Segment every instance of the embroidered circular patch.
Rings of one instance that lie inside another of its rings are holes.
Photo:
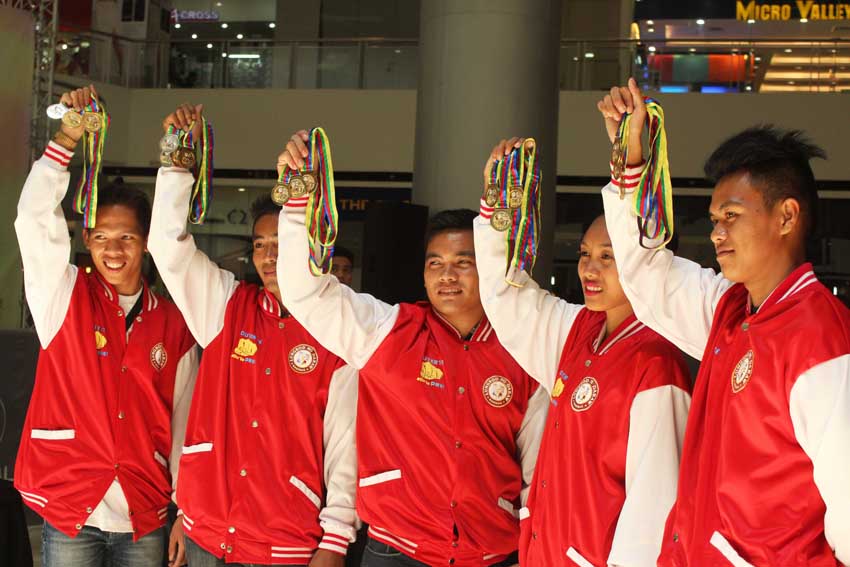
[[[731,384],[733,393],[738,393],[745,388],[751,378],[754,366],[754,358],[753,351],[749,350],[737,364],[731,376]]]
[[[510,403],[513,395],[513,387],[511,383],[506,377],[495,375],[488,378],[484,383],[482,391],[484,397],[488,404],[494,407],[499,408],[503,407]]]
[[[151,350],[150,355],[150,361],[154,369],[160,372],[165,368],[168,360],[168,356],[162,342],[155,345]]]
[[[290,366],[294,371],[302,374],[310,372],[315,369],[318,363],[318,356],[315,348],[307,344],[300,344],[292,349],[289,354],[288,358]]]
[[[571,405],[573,410],[577,412],[585,411],[590,408],[598,397],[599,389],[597,381],[591,377],[584,377],[575,389],[571,397]]]

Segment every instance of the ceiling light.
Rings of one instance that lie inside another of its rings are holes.
[[[646,24],[650,26],[654,25],[654,21],[652,20],[647,20]]]
[[[653,28],[648,28],[648,33],[654,33],[655,31],[655,29]]]
[[[748,19],[747,22],[747,24],[754,24],[755,22],[755,20],[753,19]]]
[[[193,33],[191,36],[192,39],[197,39],[198,37],[196,33]]]
[[[696,48],[692,48],[694,47],[690,48],[689,47],[689,52],[693,53],[696,52]]]
[[[654,46],[649,46],[648,49],[649,52],[653,52],[653,54],[656,50],[656,47]]]
[[[758,57],[755,57],[755,61],[758,62],[762,61],[760,56],[756,56]]]
[[[179,23],[175,23],[174,26],[175,29],[179,29],[183,26]]]
[[[246,190],[246,188],[244,187],[241,187],[237,188],[237,191],[240,192],[245,192]]]
[[[229,24],[227,23],[221,23],[221,28],[223,29],[227,29],[229,26]]]
[[[808,19],[806,18],[802,18],[798,21],[800,21],[800,23],[808,23]]]
[[[69,46],[68,45],[67,43],[62,43],[61,45],[61,49],[63,50],[67,50]]]
[[[272,22],[268,24],[268,26],[269,28],[274,29],[276,26],[277,25],[273,22]]]
[[[746,91],[752,91],[752,86],[748,85],[745,88]]]
[[[223,58],[227,58],[228,56],[229,55],[225,52],[222,52],[222,56]]]
[[[236,38],[239,39],[243,39],[244,35],[240,33],[236,35]]]
[[[212,49],[213,45],[212,43],[208,43],[206,46],[208,49]]]
[[[705,20],[703,19],[697,19],[696,22],[697,25],[701,25],[700,26],[705,24]]]
[[[595,57],[595,54],[592,52],[586,52],[583,56],[587,59],[591,59]]]
[[[792,53],[792,49],[791,48],[787,48],[783,51],[786,53]]]

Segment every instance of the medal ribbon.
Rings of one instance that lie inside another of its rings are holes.
[[[101,121],[101,128],[95,132],[84,130],[82,138],[83,153],[82,160],[82,175],[76,191],[74,208],[76,212],[82,214],[85,228],[94,228],[96,221],[97,198],[98,188],[98,180],[102,165],[102,157],[110,119],[103,104],[99,104],[96,98],[92,97],[90,104],[85,107],[84,112],[89,111],[100,115]]]
[[[660,248],[667,244],[673,236],[674,222],[672,196],[672,187],[669,168],[666,131],[664,125],[664,113],[659,103],[653,99],[646,97],[647,123],[649,130],[649,154],[634,195],[634,204],[639,230],[640,245],[645,248]],[[628,163],[628,137],[631,114],[626,114],[621,121],[619,127],[620,150],[623,156],[623,163]],[[644,240],[654,240],[663,236],[663,242],[654,247],[644,246]]]
[[[541,217],[540,200],[540,191],[541,173],[536,157],[536,141],[530,138],[525,140],[520,148],[514,148],[509,155],[493,164],[490,175],[490,182],[500,188],[500,201],[495,207],[500,208],[509,208],[509,198],[510,188],[515,186],[523,188],[521,206],[511,210],[512,222],[510,230],[505,232],[507,247],[506,258],[508,267],[513,266],[531,275],[535,264],[539,245]],[[519,287],[519,283],[506,277],[507,284]]]
[[[317,188],[309,194],[306,211],[306,221],[310,252],[309,264],[311,272],[314,276],[330,273],[334,247],[338,230],[338,219],[330,144],[325,131],[320,127],[311,129],[308,143],[308,155],[305,167],[312,169],[315,165],[315,174],[317,178]]]
[[[196,178],[190,203],[190,210],[189,221],[194,224],[202,224],[207,214],[212,194],[214,165],[213,167],[214,133],[212,125],[202,115],[201,134],[198,150],[200,157],[196,165]],[[188,147],[194,148],[194,142],[192,134],[194,123],[185,136],[188,140]]]

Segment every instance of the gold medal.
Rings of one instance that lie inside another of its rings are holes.
[[[494,184],[489,184],[485,192],[485,203],[490,207],[494,207],[498,202],[498,197],[499,191],[498,186]]]
[[[523,188],[519,186],[513,186],[509,188],[508,203],[508,207],[512,209],[516,209],[522,207]]]
[[[512,223],[512,212],[508,209],[496,209],[491,218],[491,226],[498,231],[502,232],[508,230]]]
[[[77,112],[73,110],[70,110],[62,116],[62,120],[63,124],[71,128],[77,128],[81,126],[83,122],[82,116]]]
[[[301,179],[303,180],[305,187],[305,192],[309,194],[313,193],[316,189],[318,185],[317,178],[313,171],[306,171],[301,174]]]
[[[87,132],[93,133],[97,132],[101,129],[103,122],[101,115],[97,113],[88,111],[83,113],[82,118],[83,125]]]
[[[307,192],[306,185],[304,179],[300,176],[293,176],[290,180],[289,186],[290,188],[290,194],[292,198],[299,198],[304,196]]]
[[[279,206],[283,206],[289,201],[290,197],[290,188],[288,184],[282,183],[277,183],[273,188],[271,192],[271,198],[273,202]]]
[[[174,166],[189,169],[193,168],[196,160],[195,155],[193,150],[187,147],[180,147],[171,154],[171,158]]]

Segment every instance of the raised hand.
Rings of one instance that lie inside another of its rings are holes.
[[[502,139],[492,150],[483,170],[484,183],[485,189],[488,184],[490,176],[494,163],[508,155],[515,149],[521,148],[526,138],[517,137],[513,137],[509,139]]]
[[[613,87],[609,93],[597,103],[597,107],[604,119],[606,129],[609,139],[613,145],[617,135],[620,121],[625,113],[632,113],[629,128],[628,165],[639,165],[643,160],[641,137],[647,115],[643,95],[635,80],[631,78],[626,87]]]
[[[93,84],[75,90],[63,93],[60,98],[60,102],[70,109],[82,114],[85,107],[90,104],[93,97],[97,99],[98,95]],[[68,125],[62,120],[60,131],[75,142],[79,141],[85,131],[82,122],[76,127]]]
[[[305,130],[298,130],[288,141],[285,150],[277,157],[277,171],[279,176],[283,172],[286,167],[296,171],[303,167],[309,154],[306,144],[310,139],[309,133]]]
[[[177,107],[175,111],[166,116],[162,123],[163,131],[167,132],[169,126],[173,126],[178,129],[181,129],[188,132],[191,127],[194,140],[198,140],[201,132],[203,109],[203,104],[193,105],[185,103]]]

